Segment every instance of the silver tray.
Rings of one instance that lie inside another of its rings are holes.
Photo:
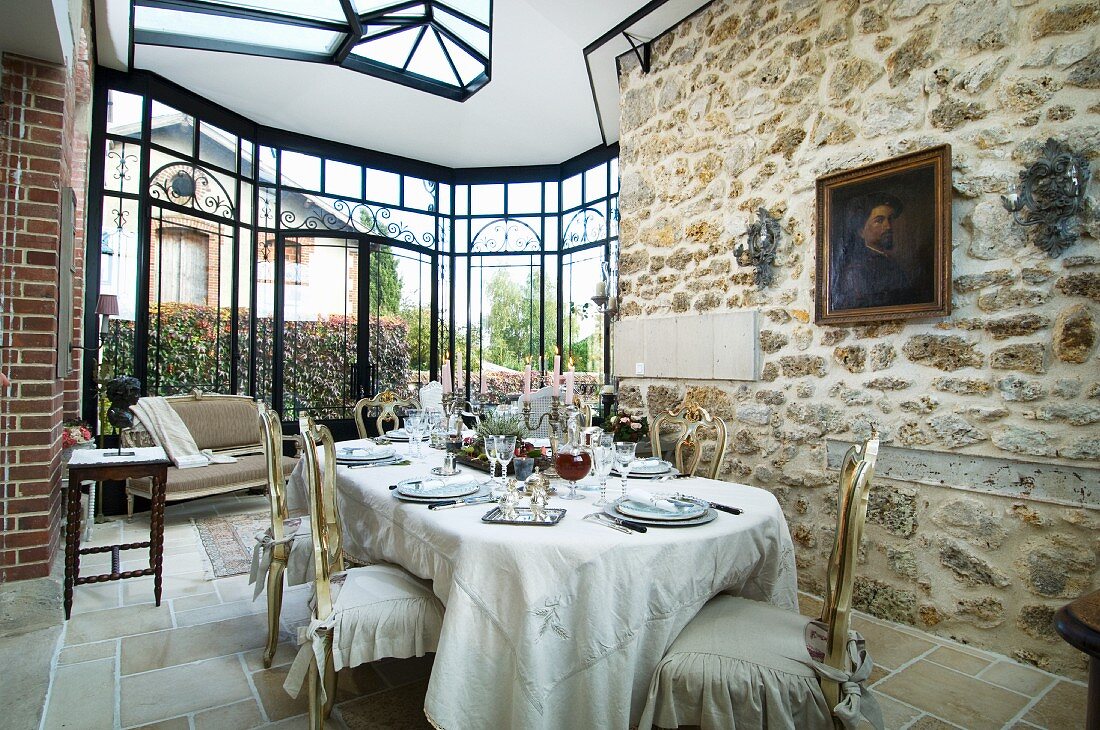
[[[567,509],[557,508],[546,508],[547,520],[535,521],[530,508],[516,508],[517,517],[513,520],[504,519],[500,507],[494,507],[481,518],[484,523],[529,526],[552,526],[558,524],[566,513]]]

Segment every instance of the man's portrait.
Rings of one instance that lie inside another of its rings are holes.
[[[943,146],[862,168],[826,176],[818,180],[817,324],[860,322],[907,317],[945,316],[950,310],[950,149]]]

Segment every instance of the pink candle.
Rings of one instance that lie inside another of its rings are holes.
[[[480,392],[483,396],[487,394],[488,390],[488,376],[483,366],[481,373],[481,381]]]
[[[574,371],[571,367],[565,374],[566,397],[565,401],[566,405],[572,405],[574,397]]]
[[[452,384],[450,360],[445,358],[442,368],[442,392],[445,394],[452,394]]]
[[[531,386],[531,375],[532,373],[530,360],[529,359],[525,366],[523,382],[523,390],[524,400],[526,401],[530,400]]]

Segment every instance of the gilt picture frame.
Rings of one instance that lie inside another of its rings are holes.
[[[817,179],[815,323],[819,325],[858,324],[898,319],[943,317],[951,313],[951,148],[945,144],[850,170],[832,173]]]

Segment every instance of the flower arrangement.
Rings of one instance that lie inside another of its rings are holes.
[[[62,432],[62,448],[70,448],[91,442],[93,438],[93,436],[89,428],[85,423],[76,421],[64,424]]]
[[[640,441],[648,436],[648,420],[644,414],[632,414],[627,411],[619,411],[608,420],[609,430],[614,436],[615,441],[634,442]]]
[[[517,445],[514,453],[517,458],[533,458],[537,459],[546,457],[548,449],[545,447],[537,447],[527,441],[523,441]]]

